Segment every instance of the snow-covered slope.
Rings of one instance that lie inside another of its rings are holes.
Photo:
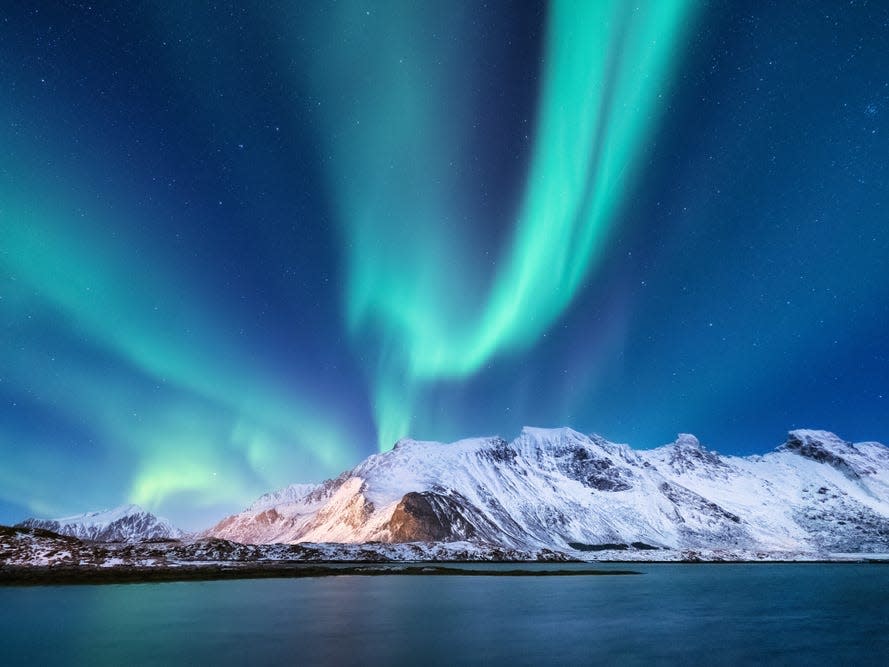
[[[75,537],[83,540],[103,542],[132,542],[148,540],[181,539],[185,534],[167,521],[145,511],[137,505],[130,504],[111,509],[49,520],[30,518],[17,525],[23,527],[44,529],[61,535]]]
[[[791,431],[785,444],[765,456],[741,457],[721,456],[703,447],[694,436],[683,434],[673,443],[653,450],[639,450],[567,429],[526,429],[511,443],[499,438],[469,439],[450,444],[401,440],[392,451],[372,456],[352,470],[319,485],[298,485],[264,496],[246,511],[223,520],[204,534],[245,543],[469,541],[523,549],[543,547],[584,551],[612,548],[725,549],[748,552],[889,552],[889,449],[879,443],[849,443],[826,431]]]

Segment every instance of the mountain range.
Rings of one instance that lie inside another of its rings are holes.
[[[448,444],[401,439],[392,450],[369,457],[353,469],[320,484],[296,484],[261,497],[247,509],[192,537],[135,506],[52,521],[28,520],[21,525],[95,541],[133,541],[159,539],[216,539],[251,545],[339,543],[349,544],[398,543],[456,544],[534,552],[545,549],[583,557],[601,557],[608,554],[656,560],[691,551],[773,555],[857,553],[889,553],[889,448],[874,442],[850,443],[827,431],[792,430],[783,444],[764,456],[724,456],[705,448],[693,435],[681,434],[674,443],[650,450],[638,450],[566,428],[554,429],[525,428],[516,439],[476,438]]]

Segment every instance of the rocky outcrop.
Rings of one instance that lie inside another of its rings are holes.
[[[467,539],[475,536],[475,529],[461,518],[459,506],[447,497],[430,492],[411,492],[404,495],[396,507],[389,522],[388,526],[390,542],[434,541],[456,541],[460,533]]]
[[[847,460],[846,455],[854,454],[855,448],[853,444],[839,439],[832,433],[821,431],[801,431],[790,432],[786,443],[781,447],[780,451],[792,452],[801,456],[833,467],[855,481],[860,478],[859,474],[851,463]]]

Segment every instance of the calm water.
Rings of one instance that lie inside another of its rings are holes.
[[[335,577],[329,578],[0,589],[0,663],[7,664],[459,664],[587,664],[601,662],[628,664],[674,663],[710,665],[761,662],[776,664],[889,664],[889,565],[670,565],[630,565],[644,575],[604,577]]]

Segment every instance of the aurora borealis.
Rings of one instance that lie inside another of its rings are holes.
[[[473,260],[463,252],[476,219],[460,204],[465,186],[459,182],[460,139],[466,131],[459,125],[442,134],[450,116],[472,118],[455,95],[461,82],[443,78],[432,92],[422,85],[422,72],[433,70],[440,48],[423,53],[416,43],[426,37],[415,29],[424,23],[397,5],[375,10],[370,24],[355,25],[358,6],[347,4],[316,29],[318,61],[309,69],[320,73],[331,59],[322,44],[337,44],[337,35],[349,35],[348,58],[366,63],[359,81],[347,63],[337,63],[319,86],[322,105],[331,111],[333,189],[351,242],[347,260],[347,320],[351,329],[370,330],[380,358],[372,367],[376,423],[383,449],[410,430],[417,384],[470,376],[499,352],[524,350],[538,340],[568,306],[599,252],[633,170],[633,160],[648,137],[674,50],[679,49],[682,22],[691,16],[685,0],[653,3],[644,11],[624,3],[563,2],[551,5],[543,48],[538,117],[522,192],[504,249],[494,251],[488,270],[466,270]],[[377,34],[401,20],[406,24],[380,54]],[[426,172],[425,156],[441,157],[441,164]],[[352,92],[345,104],[338,97],[343,89]],[[415,54],[406,66],[404,53]]]
[[[886,209],[889,121],[889,10],[879,3],[582,2],[408,3],[347,1],[335,3],[269,3],[254,7],[122,3],[113,10],[74,2],[4,8],[0,25],[0,69],[5,91],[0,110],[0,523],[136,502],[189,526],[199,526],[277,486],[332,476],[403,436],[442,440],[497,433],[511,438],[523,424],[568,425],[641,447],[657,446],[688,430],[722,452],[763,453],[793,427],[827,428],[851,439],[889,440],[889,226]]]

